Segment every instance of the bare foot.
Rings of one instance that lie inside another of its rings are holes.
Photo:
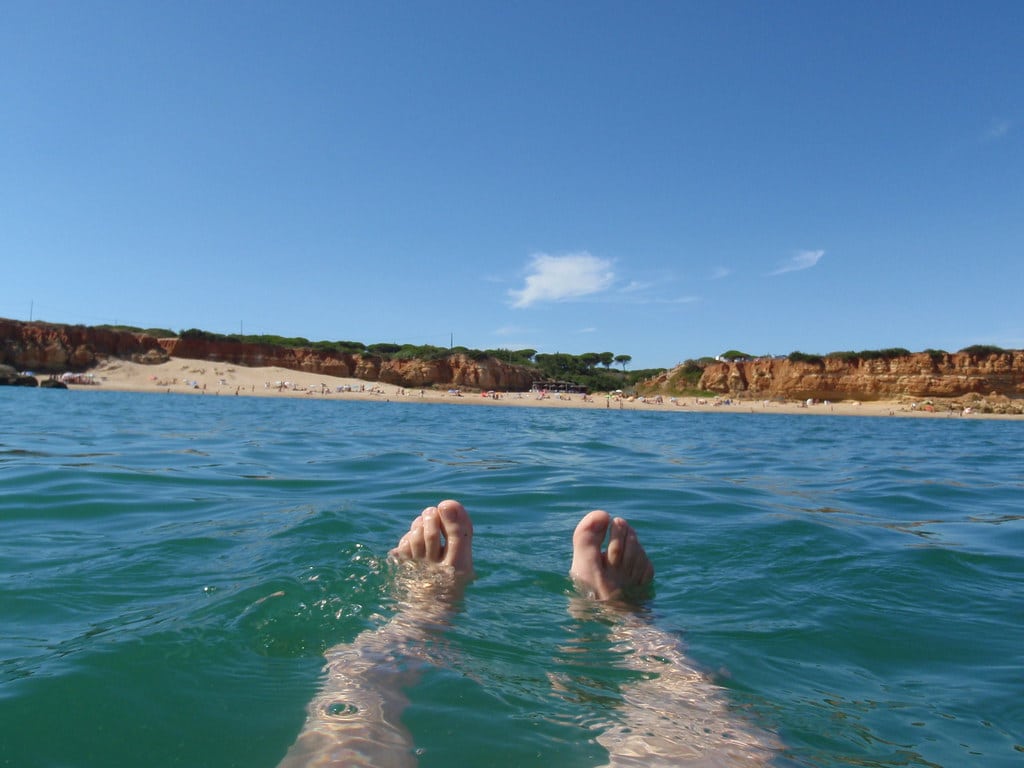
[[[401,561],[412,561],[449,567],[457,577],[473,578],[472,550],[473,525],[468,513],[460,502],[453,500],[444,500],[435,507],[428,507],[411,523],[409,531],[402,537],[395,548],[390,551],[390,556]]]
[[[622,518],[613,518],[604,510],[596,510],[585,515],[575,529],[573,536],[573,559],[569,574],[582,591],[595,599],[605,601],[622,597],[623,591],[633,587],[644,587],[654,579],[654,568],[639,541],[635,530]],[[604,553],[601,548],[610,529],[610,535],[607,549]]]

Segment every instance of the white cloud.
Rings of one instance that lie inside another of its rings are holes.
[[[612,284],[615,277],[609,260],[598,258],[586,252],[558,255],[540,253],[532,256],[529,273],[522,289],[509,291],[513,307],[524,308],[543,301],[558,301],[585,296],[607,290]]]
[[[734,270],[730,268],[726,267],[719,267],[714,270],[710,276],[710,280],[717,280],[725,278],[733,274]]]
[[[494,332],[495,335],[504,337],[507,336],[512,336],[523,335],[529,333],[530,329],[519,326],[511,325],[506,325],[496,329]]]
[[[652,283],[646,282],[642,282],[634,280],[622,289],[622,293],[632,293],[646,290],[652,286]]]
[[[985,141],[997,141],[1007,136],[1010,132],[1012,126],[1009,120],[994,120],[986,131],[983,137]]]
[[[788,261],[769,274],[772,275],[778,275],[786,273],[808,269],[815,266],[823,256],[825,252],[824,250],[818,250],[808,251],[804,250],[797,253]]]

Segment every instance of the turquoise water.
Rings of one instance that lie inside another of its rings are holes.
[[[570,660],[597,692],[585,701],[552,696],[550,678],[569,666],[564,649],[579,628],[567,611],[570,532],[583,511],[601,507],[632,521],[659,569],[647,620],[684,642],[689,657],[724,686],[732,707],[783,742],[775,766],[1020,766],[1024,755],[1024,425],[1016,422],[563,410],[0,389],[0,766],[275,766],[296,736],[321,681],[322,650],[353,639],[390,609],[389,570],[382,558],[422,507],[447,497],[460,498],[475,517],[477,580],[469,587],[445,639],[460,661],[431,670],[411,691],[406,718],[426,766],[589,766],[607,760],[585,725],[616,705],[624,677],[606,643]]]

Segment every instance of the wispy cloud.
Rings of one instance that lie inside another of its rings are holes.
[[[1001,119],[993,120],[983,135],[984,141],[997,141],[1006,137],[1011,132],[1012,126],[1010,120]]]
[[[646,290],[652,286],[652,283],[638,281],[634,280],[620,290],[624,293],[633,293]]]
[[[611,261],[593,256],[588,251],[568,254],[554,255],[540,253],[533,255],[523,288],[509,290],[513,308],[526,308],[539,302],[558,301],[586,296],[607,290],[613,284],[615,276],[611,269]]]
[[[786,262],[769,274],[776,275],[805,270],[814,267],[825,254],[825,250],[806,250],[804,251],[799,251]]]
[[[710,275],[709,279],[713,280],[717,280],[725,278],[733,274],[734,272],[733,268],[723,267],[718,267]]]

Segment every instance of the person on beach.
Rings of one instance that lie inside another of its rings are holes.
[[[278,768],[329,766],[412,768],[418,764],[412,737],[400,718],[409,701],[403,691],[415,683],[423,666],[440,662],[437,645],[429,641],[448,626],[452,607],[473,577],[473,523],[467,511],[459,501],[447,500],[422,510],[388,556],[402,567],[396,583],[401,602],[393,618],[380,629],[363,631],[352,643],[335,646],[326,652],[326,685],[309,705],[307,721]],[[778,748],[774,738],[731,713],[723,691],[684,656],[675,637],[655,627],[637,613],[635,600],[654,579],[654,567],[628,521],[597,509],[582,516],[572,535],[573,554],[569,573],[578,593],[569,606],[574,617],[598,610],[611,620],[611,639],[629,648],[622,663],[643,675],[621,694],[624,706],[595,733],[595,740],[608,751],[610,766],[753,766],[766,764]]]

